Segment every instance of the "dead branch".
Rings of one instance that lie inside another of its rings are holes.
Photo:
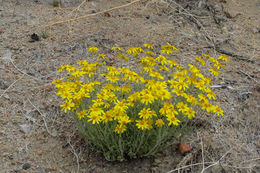
[[[65,20],[58,21],[47,25],[44,27],[51,27],[51,26],[59,24],[68,22],[77,21],[85,18],[92,17],[93,17],[100,14],[107,13],[111,11],[117,10],[123,8],[130,6],[138,2],[143,1],[141,0],[136,0],[134,1],[133,1],[129,3],[119,6],[112,8],[110,8],[110,9],[95,13],[91,14],[89,14],[82,16],[69,19]]]

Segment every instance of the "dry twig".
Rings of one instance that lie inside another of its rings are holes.
[[[46,116],[43,114],[42,113],[28,98],[29,103],[41,114],[39,115],[41,115],[44,122],[45,127],[49,135],[50,134],[52,136],[53,136],[49,130],[47,124],[46,120],[45,119]]]
[[[73,146],[70,142],[71,141],[69,136],[67,142],[69,144],[72,150],[72,151],[76,158],[77,162],[77,173],[79,173],[80,168],[79,161],[79,157],[75,150]]]
[[[65,20],[58,21],[47,25],[44,27],[51,27],[51,26],[63,23],[75,21],[90,17],[92,17],[100,14],[107,13],[111,11],[117,10],[123,8],[127,7],[143,0],[136,0],[134,1],[133,1],[129,3],[119,6],[112,8],[110,8],[110,9],[95,13],[91,14],[89,14],[82,16],[69,19]]]
[[[0,98],[11,88],[14,84],[22,79],[25,75],[24,73],[20,78],[15,81],[5,90],[4,91],[0,96]]]

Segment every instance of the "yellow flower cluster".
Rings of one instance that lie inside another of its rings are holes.
[[[175,46],[168,43],[169,44],[161,46],[161,54],[151,51],[155,48],[150,44],[144,44],[144,48],[138,47],[130,48],[125,51],[120,47],[112,47],[112,50],[118,55],[117,57],[126,61],[132,56],[138,58],[137,60],[140,64],[139,69],[135,71],[130,68],[123,67],[119,68],[111,66],[107,66],[103,60],[109,56],[102,54],[98,54],[99,49],[95,46],[88,49],[92,56],[96,56],[98,62],[94,63],[90,63],[85,60],[78,62],[78,67],[67,65],[60,66],[57,72],[62,72],[66,74],[66,78],[57,79],[53,82],[58,89],[57,95],[64,99],[65,103],[61,105],[63,112],[72,111],[77,115],[79,120],[86,120],[94,125],[101,123],[112,123],[115,132],[120,134],[126,131],[128,125],[133,124],[139,129],[144,130],[148,130],[165,126],[177,126],[181,121],[182,117],[186,117],[189,119],[195,117],[195,110],[201,108],[209,113],[215,113],[218,115],[223,115],[223,111],[219,106],[211,104],[210,100],[215,98],[216,96],[210,88],[211,79],[203,75],[199,68],[194,65],[197,61],[197,66],[206,68],[206,64],[209,66],[208,70],[214,77],[220,74],[220,68],[226,68],[222,63],[228,61],[227,57],[221,56],[217,59],[205,54],[195,58],[194,64],[189,64],[187,67],[181,66],[173,59],[174,55],[178,50]]]

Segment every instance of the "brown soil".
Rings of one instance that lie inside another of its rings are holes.
[[[24,1],[20,0],[3,0],[2,5],[0,0],[0,149],[0,172],[91,172],[95,173],[106,172],[116,173],[127,172],[214,172],[260,172],[260,155],[259,151],[260,143],[259,133],[260,97],[260,0],[220,0],[216,1],[210,0],[149,0],[143,0],[129,6],[76,21],[54,25],[49,25],[55,22],[88,14],[92,14],[132,2],[127,0],[89,0],[77,10],[71,14],[72,10],[80,4],[80,0],[74,1],[66,0],[58,7],[53,7],[49,1],[41,0]],[[191,135],[180,140],[191,145],[191,152],[183,156],[179,155],[175,145],[155,158],[147,158],[121,163],[109,163],[101,155],[89,150],[77,133],[77,129],[69,116],[61,112],[59,106],[61,101],[55,94],[56,90],[50,82],[58,77],[57,68],[63,64],[74,64],[80,59],[88,59],[87,47],[96,46],[110,54],[109,48],[116,45],[126,48],[149,43],[158,46],[168,42],[173,43],[181,50],[178,56],[178,61],[182,63],[189,62],[191,58],[202,53],[208,53],[214,56],[222,54],[227,55],[231,60],[224,74],[213,82],[214,90],[218,96],[215,102],[224,109],[225,113],[224,117],[210,116],[201,116],[196,119],[197,125],[202,127]],[[30,39],[33,32],[40,36],[40,41]],[[47,39],[42,38],[46,30]]]

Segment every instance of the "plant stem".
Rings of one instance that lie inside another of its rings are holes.
[[[140,142],[137,148],[136,152],[137,154],[140,148],[143,143],[143,142],[145,131],[143,130]]]

